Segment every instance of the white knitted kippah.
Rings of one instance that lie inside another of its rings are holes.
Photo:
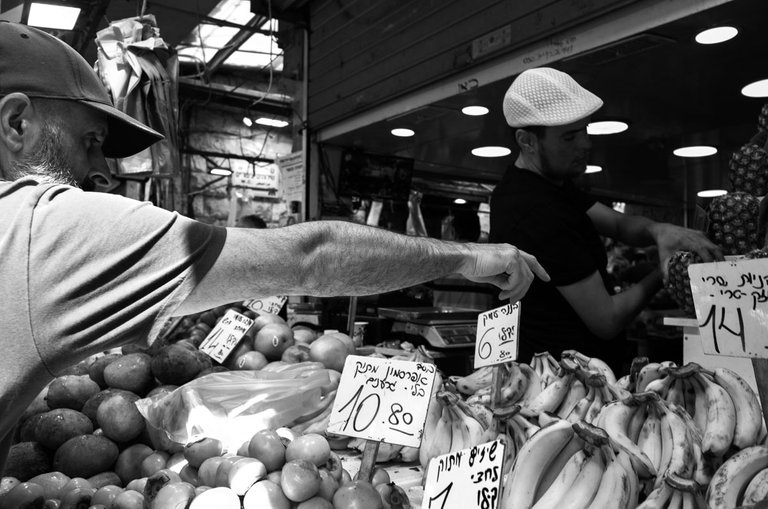
[[[603,105],[603,101],[594,94],[580,86],[576,81],[567,74],[551,68],[542,67],[526,70],[515,79],[505,94],[503,101],[503,112],[507,122],[512,127],[543,126],[553,126],[570,124],[591,115]]]

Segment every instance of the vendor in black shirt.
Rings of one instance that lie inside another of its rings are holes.
[[[490,242],[510,242],[535,256],[551,276],[551,282],[535,281],[521,303],[521,320],[519,336],[519,359],[527,363],[535,352],[548,351],[558,358],[563,349],[574,349],[606,361],[616,370],[621,370],[624,329],[662,286],[662,270],[673,252],[680,249],[695,251],[706,261],[722,260],[721,250],[698,231],[617,212],[577,189],[570,180],[585,172],[591,144],[586,128],[592,114],[602,106],[602,101],[566,74],[549,67],[526,70],[516,78],[504,96],[503,109],[520,151],[514,167],[508,170],[492,194]],[[601,234],[631,246],[658,245],[661,266],[621,293],[613,294],[606,271],[607,258]]]

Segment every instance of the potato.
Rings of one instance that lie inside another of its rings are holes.
[[[106,382],[104,379],[104,371],[107,366],[114,361],[122,357],[122,354],[113,353],[105,355],[95,360],[90,366],[88,372],[89,377],[98,384],[104,390],[107,386]]]
[[[51,450],[54,451],[69,439],[79,435],[89,434],[93,432],[94,428],[93,424],[89,418],[81,412],[68,408],[56,408],[42,415],[38,421],[35,430],[36,441]]]
[[[150,366],[152,357],[145,353],[133,353],[125,355],[118,359],[108,364],[105,368],[103,374],[105,382],[108,387],[122,389],[130,391],[142,396],[155,384]]]
[[[135,404],[137,398],[123,394],[113,394],[108,397],[98,406],[97,413],[97,421],[102,430],[103,434],[107,437],[118,443],[127,442],[139,436],[145,428],[145,420]]]
[[[171,344],[160,349],[160,351],[152,358],[151,365],[152,374],[163,384],[182,385],[192,380],[199,372],[208,367],[198,353],[182,346]]]
[[[79,411],[81,411],[86,401],[92,396],[101,390],[97,383],[90,379],[89,375],[64,375],[53,380],[49,386],[46,398],[47,404],[51,409],[62,408],[70,408]]]
[[[90,434],[74,437],[62,444],[56,452],[53,461],[53,468],[72,477],[81,477],[88,478],[105,471],[111,470],[118,456],[119,452],[117,445],[111,440],[105,437]]]

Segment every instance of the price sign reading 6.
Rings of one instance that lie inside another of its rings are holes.
[[[435,374],[435,365],[405,361],[354,356],[349,356],[346,360],[332,410],[327,432],[401,445],[419,447]]]
[[[503,363],[517,358],[517,334],[519,323],[520,303],[506,305],[483,313],[478,316],[476,344],[474,366],[476,368]]]

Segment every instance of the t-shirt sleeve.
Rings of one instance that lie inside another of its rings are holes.
[[[42,358],[53,375],[67,366],[73,355],[88,355],[133,341],[152,340],[167,319],[212,266],[221,250],[226,236],[225,228],[207,225],[146,203],[104,193],[90,193],[64,186],[54,186],[41,195],[35,207],[30,230],[28,277],[30,318],[34,337]]]

